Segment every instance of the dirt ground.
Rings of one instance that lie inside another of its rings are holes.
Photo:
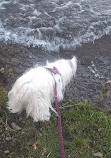
[[[82,46],[81,47],[77,47],[76,50],[64,50],[60,48],[59,52],[48,52],[41,47],[42,48],[35,47],[31,47],[29,48],[25,46],[17,44],[8,43],[0,42],[0,84],[6,88],[8,90],[9,90],[16,79],[26,70],[36,64],[40,65],[45,64],[46,60],[52,61],[61,58],[65,58],[69,59],[70,58],[74,55],[76,55],[78,59],[78,68],[76,78],[67,86],[65,94],[64,101],[71,100],[75,102],[86,100],[86,99],[92,103],[93,103],[93,106],[106,110],[111,108],[111,36],[105,36],[98,40],[97,40],[93,43],[82,44]]]

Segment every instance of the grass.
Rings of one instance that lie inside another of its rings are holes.
[[[25,112],[19,115],[17,114],[10,114],[6,108],[7,96],[6,91],[2,88],[0,88],[0,145],[0,153],[2,158],[46,158],[60,158],[60,149],[58,137],[57,124],[57,118],[53,113],[49,122],[44,122],[34,123],[31,118],[26,118]],[[74,105],[71,101],[61,105],[62,125],[63,134],[65,149],[66,158],[95,158],[94,153],[101,153],[102,156],[99,155],[99,157],[104,158],[111,158],[111,118],[110,114],[92,108],[92,106],[86,101]],[[18,131],[12,129],[11,123],[14,122],[22,128]],[[8,153],[3,153],[8,149]]]

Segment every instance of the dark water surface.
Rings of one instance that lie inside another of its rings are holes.
[[[69,50],[75,49],[76,46],[82,43],[86,43],[90,41],[101,38],[104,34],[110,34],[111,30],[111,0],[54,0],[1,0],[0,3],[0,40],[6,41],[10,40],[14,43],[19,43],[30,46],[30,45],[37,46],[41,46],[45,49],[49,51],[58,51],[61,46],[65,49],[71,49]]]

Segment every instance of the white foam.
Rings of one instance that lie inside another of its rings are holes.
[[[35,31],[34,29],[28,28],[24,28],[20,27],[17,32],[17,34],[15,31],[15,33],[10,30],[7,30],[2,27],[0,30],[0,38],[1,40],[5,40],[7,42],[9,40],[15,43],[18,43],[23,44],[27,46],[33,45],[34,46],[42,46],[49,51],[58,51],[59,47],[61,47],[61,46],[65,49],[72,49],[77,48],[75,47],[82,44],[80,43],[85,43],[89,41],[95,41],[95,39],[99,39],[101,37],[105,34],[109,34],[109,33],[111,30],[111,26],[109,27],[108,27],[103,31],[105,32],[100,32],[99,35],[96,35],[92,32],[86,32],[84,35],[75,37],[71,42],[72,43],[68,43],[68,41],[65,41],[66,43],[64,44],[64,40],[63,38],[55,37],[52,42],[47,40],[41,40],[42,38],[42,34],[40,30],[47,30],[47,28],[43,28],[43,26],[41,29],[37,29],[39,35],[37,40],[34,36],[31,35],[33,31]],[[53,28],[48,28],[51,29]]]
[[[92,65],[90,66],[88,66],[88,68],[91,72],[96,78],[100,78],[100,79],[104,78],[102,74],[101,74],[99,70],[97,70],[96,66],[92,60]]]
[[[41,15],[41,12],[37,11],[37,9],[35,9],[32,14],[37,16]]]
[[[0,3],[0,9],[4,9],[6,8],[2,5],[6,4],[9,4],[11,2],[9,1],[2,0]]]
[[[52,11],[55,12],[57,10],[63,9],[62,10],[66,8],[67,8],[72,5],[72,2],[67,2],[62,5],[57,7]]]

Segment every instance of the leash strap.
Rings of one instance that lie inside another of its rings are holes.
[[[57,95],[57,86],[55,81],[54,94],[55,92],[55,98],[56,108],[58,115],[58,129],[59,137],[61,152],[61,157],[64,158],[65,158],[64,146],[62,134],[62,130],[61,126],[62,128],[61,121],[61,116],[58,102]]]
[[[55,79],[53,80],[55,81],[54,94],[55,100],[56,108],[58,115],[58,128],[59,138],[61,153],[61,158],[65,158],[64,146],[62,134],[62,129],[61,120],[61,116],[58,102],[57,93],[57,84],[55,80]],[[45,68],[51,72],[53,77],[54,79],[53,73],[54,74],[58,74],[61,75],[56,67],[51,68],[45,67]]]

